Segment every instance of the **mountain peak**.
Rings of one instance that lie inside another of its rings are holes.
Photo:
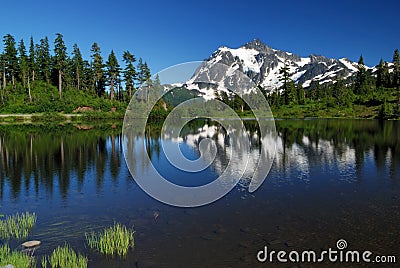
[[[246,43],[243,47],[250,49],[254,49],[260,52],[263,52],[267,54],[272,53],[275,51],[270,47],[262,42],[260,39],[256,38],[253,41]]]
[[[258,46],[262,44],[265,45],[259,38],[254,38],[253,41],[245,43],[247,44],[245,45],[249,44],[252,44]]]
[[[335,82],[338,77],[343,78],[347,81],[351,82],[355,73],[357,72],[357,64],[347,59],[340,59],[328,58],[322,55],[311,54],[309,57],[303,57],[286,51],[273,49],[256,37],[255,39],[238,48],[221,47],[206,61],[212,66],[219,63],[228,66],[228,71],[220,75],[221,81],[229,79],[236,69],[244,73],[257,85],[261,85],[266,91],[270,92],[273,90],[280,90],[282,83],[280,76],[280,69],[286,65],[289,69],[290,79],[306,88],[311,86],[311,82],[315,81],[321,84],[330,84]],[[202,76],[206,74],[208,70],[203,70]]]

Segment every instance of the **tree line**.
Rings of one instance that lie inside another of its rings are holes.
[[[379,117],[399,117],[400,99],[400,61],[399,50],[395,49],[392,63],[385,62],[381,59],[378,65],[375,66],[376,70],[374,73],[370,70],[366,69],[362,55],[359,57],[356,75],[347,79],[339,75],[338,79],[332,83],[320,85],[318,81],[312,81],[309,88],[305,91],[300,83],[296,85],[290,78],[289,69],[285,64],[280,70],[280,79],[282,83],[281,92],[277,91],[272,94],[268,97],[272,104],[286,104],[284,105],[297,104],[303,105],[308,101],[321,101],[327,103],[327,105],[341,107],[350,107],[355,104],[369,106],[380,105]]]
[[[30,38],[28,48],[22,38],[17,44],[14,37],[9,33],[3,37],[4,48],[0,56],[0,111],[14,113],[58,111],[71,112],[80,106],[89,106],[102,111],[108,111],[117,106],[122,112],[126,107],[126,102],[130,100],[139,85],[146,83],[154,85],[160,83],[157,79],[152,82],[150,69],[145,61],[141,58],[137,61],[135,55],[127,50],[123,52],[122,59],[123,67],[112,49],[104,59],[98,43],[94,42],[90,48],[90,59],[84,59],[78,45],[74,44],[69,54],[62,35],[57,33],[51,45],[47,36],[41,39],[36,43]],[[376,115],[382,118],[395,118],[400,116],[400,61],[399,50],[395,49],[392,62],[386,62],[381,59],[374,72],[365,67],[363,57],[360,57],[356,74],[351,77],[346,77],[342,74],[332,83],[321,84],[317,81],[312,81],[309,87],[305,88],[299,83],[295,83],[290,77],[290,72],[287,62],[280,70],[280,79],[282,86],[273,91],[268,93],[260,86],[274,112],[281,110],[285,113],[295,108],[313,110],[330,109],[343,110],[350,110],[352,115],[358,116],[361,107],[366,110],[379,110]],[[216,97],[229,105],[234,109],[242,113],[251,110],[239,96],[232,95],[228,96],[225,92],[215,92]],[[142,100],[148,101],[150,94],[145,89],[140,96]],[[161,111],[165,110],[165,105],[159,107]]]
[[[345,77],[343,74],[338,76],[337,80],[331,83],[325,83],[321,84],[317,81],[311,81],[310,86],[304,89],[301,83],[296,83],[290,77],[290,70],[285,60],[284,65],[279,71],[280,75],[279,78],[282,86],[268,93],[262,86],[258,86],[265,95],[273,111],[283,111],[283,114],[294,115],[293,108],[298,108],[299,115],[308,110],[317,109],[340,110],[345,109],[349,110],[351,115],[359,116],[360,111],[367,110],[369,116],[377,110],[376,117],[387,119],[400,117],[400,61],[399,50],[395,49],[393,56],[393,60],[391,63],[380,60],[379,64],[374,67],[375,71],[366,68],[362,54],[359,59],[356,74],[351,77]],[[229,105],[234,109],[242,113],[251,110],[238,96],[229,95],[224,92],[215,92],[215,97]],[[316,114],[315,112],[307,112],[312,116]]]
[[[91,47],[90,54],[90,60],[84,59],[78,45],[75,43],[70,54],[68,52],[62,34],[57,33],[53,43],[53,48],[51,49],[48,37],[40,39],[38,43],[35,43],[33,37],[30,38],[28,49],[23,39],[16,43],[14,36],[8,34],[3,37],[4,48],[0,56],[0,79],[1,101],[3,105],[8,96],[22,86],[22,90],[25,91],[28,102],[32,102],[32,93],[31,95],[32,84],[36,81],[43,81],[58,88],[59,99],[63,99],[63,93],[67,90],[74,90],[91,92],[99,97],[107,97],[111,100],[129,100],[135,90],[136,86],[150,80],[151,73],[147,63],[140,58],[136,65],[136,57],[129,50],[123,51],[122,60],[125,66],[121,66],[113,50],[112,49],[106,60],[104,60],[98,43],[94,42]],[[109,89],[107,93],[106,88]]]

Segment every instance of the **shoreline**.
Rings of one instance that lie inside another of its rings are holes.
[[[0,114],[0,118],[15,117],[31,118],[37,116],[46,116],[46,114],[44,113],[33,113],[31,114]],[[70,114],[58,113],[54,113],[54,114],[66,117],[79,117],[83,115],[84,114]]]
[[[44,123],[65,123],[84,121],[107,120],[123,120],[123,114],[117,113],[107,113],[109,112],[101,113],[96,112],[92,113],[70,113],[52,112],[49,113],[29,113],[31,114],[17,113],[14,114],[10,113],[4,114],[0,114],[0,123]]]
[[[100,114],[75,114],[67,113],[69,114],[59,113],[38,113],[26,114],[20,113],[12,114],[0,114],[0,123],[34,123],[47,122],[68,123],[76,121],[86,121],[109,120],[123,120],[124,116],[120,114],[98,113]],[[333,116],[319,117],[296,117],[290,116],[286,117],[278,116],[272,118],[275,120],[307,120],[330,119],[335,119],[358,120],[382,120],[382,119],[370,117],[337,117]],[[243,116],[239,118],[246,120],[251,120],[256,118],[253,117]],[[386,121],[399,121],[400,119],[383,119]],[[159,118],[159,120],[163,120],[163,118]],[[223,118],[229,118],[228,116]]]

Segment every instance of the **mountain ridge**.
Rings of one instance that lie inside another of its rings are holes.
[[[301,83],[305,88],[309,87],[312,81],[318,82],[321,84],[328,83],[332,83],[340,78],[344,79],[348,82],[352,82],[352,76],[356,73],[358,64],[346,58],[336,59],[314,54],[304,57],[293,53],[275,49],[262,42],[257,38],[238,48],[231,48],[224,46],[219,47],[206,61],[211,64],[216,63],[224,64],[237,69],[243,72],[257,84],[262,86],[267,92],[278,89],[281,86],[279,70],[286,64],[289,69],[290,77],[296,84]],[[367,70],[374,70],[371,67],[365,66]]]

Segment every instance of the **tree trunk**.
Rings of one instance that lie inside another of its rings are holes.
[[[5,70],[3,70],[3,89],[7,88],[6,87],[6,77]]]
[[[121,100],[121,97],[120,86],[118,82],[117,87],[117,100]]]
[[[58,72],[58,89],[60,98],[61,100],[62,94],[62,73],[60,69]]]
[[[132,96],[132,90],[130,85],[128,88],[128,89],[129,94],[128,92],[129,95],[130,100]]]
[[[77,85],[77,89],[80,90],[80,82],[79,69],[80,68],[76,67],[76,73]]]
[[[32,81],[35,81],[35,72],[36,71],[32,70]]]
[[[28,75],[28,82],[27,80],[28,87],[28,91],[29,101],[32,102],[32,99],[30,85],[30,80]]]
[[[150,88],[148,85],[146,88],[146,107],[148,111],[149,100],[151,98],[149,97],[150,93],[150,91],[149,93]]]
[[[110,99],[113,100],[114,98],[114,77],[112,77],[110,83]]]

